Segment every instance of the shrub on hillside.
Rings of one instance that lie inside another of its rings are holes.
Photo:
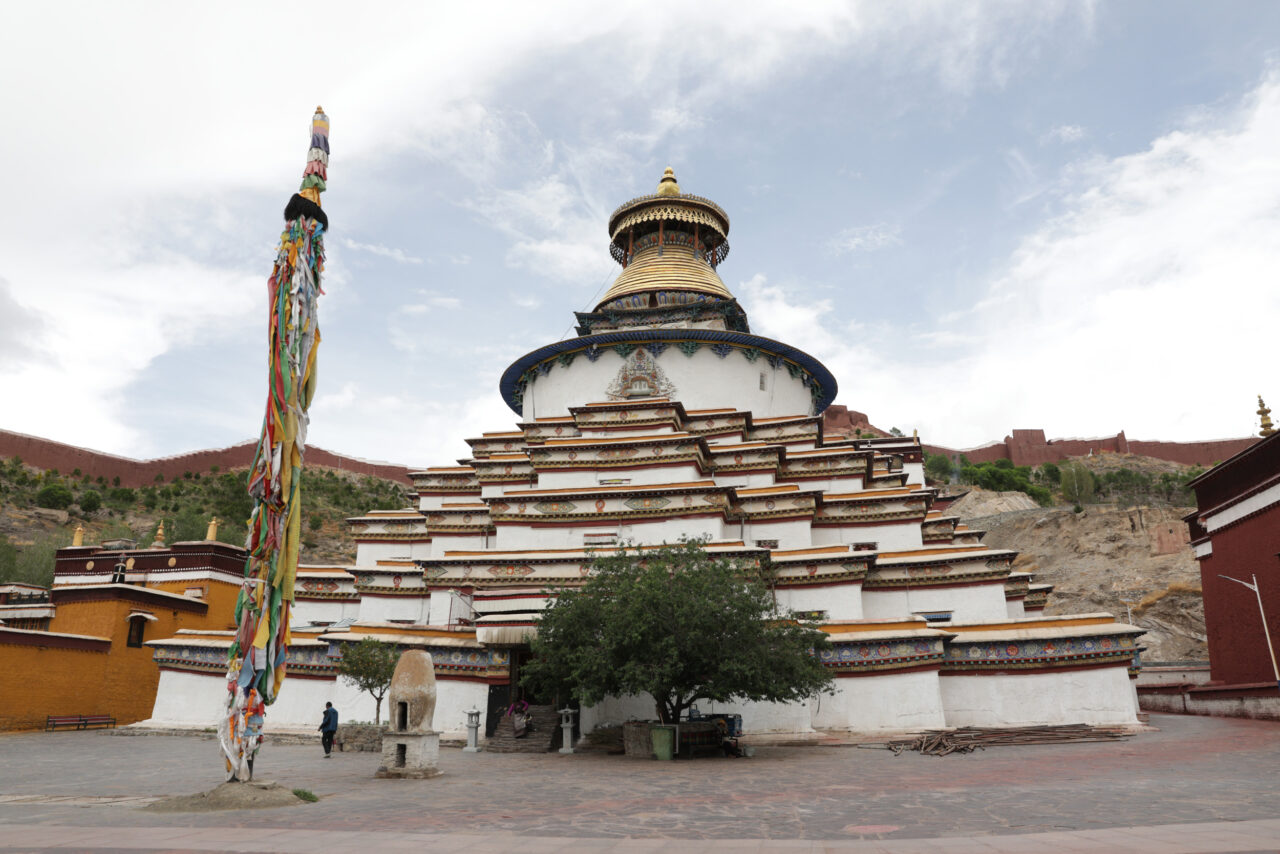
[[[1031,468],[1026,466],[1014,466],[1009,459],[1001,459],[992,462],[975,465],[969,464],[962,465],[960,472],[960,481],[991,491],[1016,491],[1026,494],[1042,505],[1052,504],[1052,498],[1047,488],[1031,483]]]
[[[943,454],[933,454],[926,457],[924,469],[929,478],[935,481],[945,483],[949,482],[954,471],[954,467],[949,457]]]
[[[82,511],[86,513],[93,513],[102,507],[102,499],[100,494],[94,490],[86,490],[80,497],[78,503]]]
[[[73,503],[74,497],[69,488],[60,482],[55,482],[42,487],[36,494],[35,501],[38,507],[53,509],[65,509]]]

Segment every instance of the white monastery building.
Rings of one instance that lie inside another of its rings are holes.
[[[728,253],[729,216],[709,199],[683,193],[669,168],[654,193],[626,202],[609,219],[610,252],[622,270],[594,311],[577,313],[577,336],[538,348],[514,362],[501,377],[500,392],[514,413],[515,423],[469,440],[472,458],[414,473],[418,507],[349,519],[358,544],[355,566],[300,568],[287,683],[267,716],[267,728],[314,727],[325,700],[332,700],[347,720],[372,719],[373,701],[336,678],[334,665],[344,643],[370,636],[432,653],[438,673],[437,729],[461,736],[469,707],[483,711],[488,733],[509,702],[550,589],[581,583],[596,552],[624,542],[652,545],[704,537],[709,551],[772,563],[780,603],[821,623],[834,645],[822,658],[836,677],[836,692],[804,703],[721,705],[707,711],[742,713],[745,732],[898,732],[928,728],[1080,723],[1136,726],[1136,697],[1131,684],[1141,630],[1102,614],[1043,617],[1048,588],[1011,569],[1016,553],[983,546],[981,536],[938,507],[937,490],[926,486],[917,438],[824,439],[821,414],[836,396],[837,381],[817,359],[788,344],[751,334],[746,314],[716,272]],[[150,643],[162,673],[151,725],[208,725],[223,709],[227,633],[193,631]],[[654,715],[651,699],[613,699],[582,712],[582,729]]]

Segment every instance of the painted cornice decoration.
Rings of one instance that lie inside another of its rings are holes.
[[[1118,633],[1098,636],[1008,641],[965,642],[962,635],[949,643],[943,672],[956,671],[1025,669],[1039,669],[1049,667],[1071,667],[1083,664],[1103,665],[1130,662],[1139,648],[1134,635]]]
[[[917,639],[858,641],[843,641],[833,643],[832,648],[821,652],[819,656],[824,666],[838,673],[867,672],[913,668],[934,664],[941,664],[944,659],[944,640],[939,638]]]

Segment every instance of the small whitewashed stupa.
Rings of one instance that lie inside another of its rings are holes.
[[[1011,569],[1016,553],[985,547],[978,532],[934,507],[938,491],[925,485],[920,442],[914,438],[824,439],[821,414],[836,396],[837,381],[816,358],[788,344],[752,334],[744,311],[716,272],[728,253],[729,216],[713,201],[683,192],[669,168],[654,193],[626,202],[609,219],[610,252],[623,269],[594,311],[577,313],[577,336],[534,349],[504,371],[499,390],[517,418],[513,426],[469,440],[472,458],[414,473],[419,506],[351,519],[359,549],[355,566],[301,569],[289,671],[295,676],[268,718],[269,726],[313,726],[324,701],[332,699],[347,719],[372,718],[372,700],[335,680],[333,664],[344,642],[372,636],[431,653],[436,667],[439,729],[461,737],[468,707],[485,711],[487,732],[509,702],[549,588],[581,583],[595,550],[697,537],[709,539],[708,551],[770,561],[777,571],[779,603],[821,622],[835,646],[822,660],[837,675],[837,694],[798,704],[755,704],[714,710],[742,713],[746,732],[807,732],[817,729],[887,732],[954,726],[1138,723],[1130,679],[1142,631],[1103,614],[1042,617],[1049,588]],[[204,724],[219,709],[227,634],[191,631],[153,644],[162,673],[152,724]],[[654,713],[649,698],[618,698],[582,712],[582,729]]]

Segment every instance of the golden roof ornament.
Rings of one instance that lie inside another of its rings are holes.
[[[218,518],[215,515],[210,521],[207,530],[205,538],[206,541],[216,541],[219,522]]]
[[[166,547],[165,538],[164,523],[161,519],[155,537],[151,546],[154,549],[162,549]]]
[[[676,180],[673,169],[667,166],[656,190],[656,195],[663,196],[679,196],[681,193],[680,187]]]
[[[84,536],[85,530],[82,524],[78,524],[74,532],[72,547],[81,547],[84,543]]]
[[[1261,395],[1259,395],[1258,400],[1259,408],[1256,413],[1260,416],[1260,428],[1259,435],[1262,437],[1267,437],[1276,433],[1270,415],[1271,410],[1266,405]]]

